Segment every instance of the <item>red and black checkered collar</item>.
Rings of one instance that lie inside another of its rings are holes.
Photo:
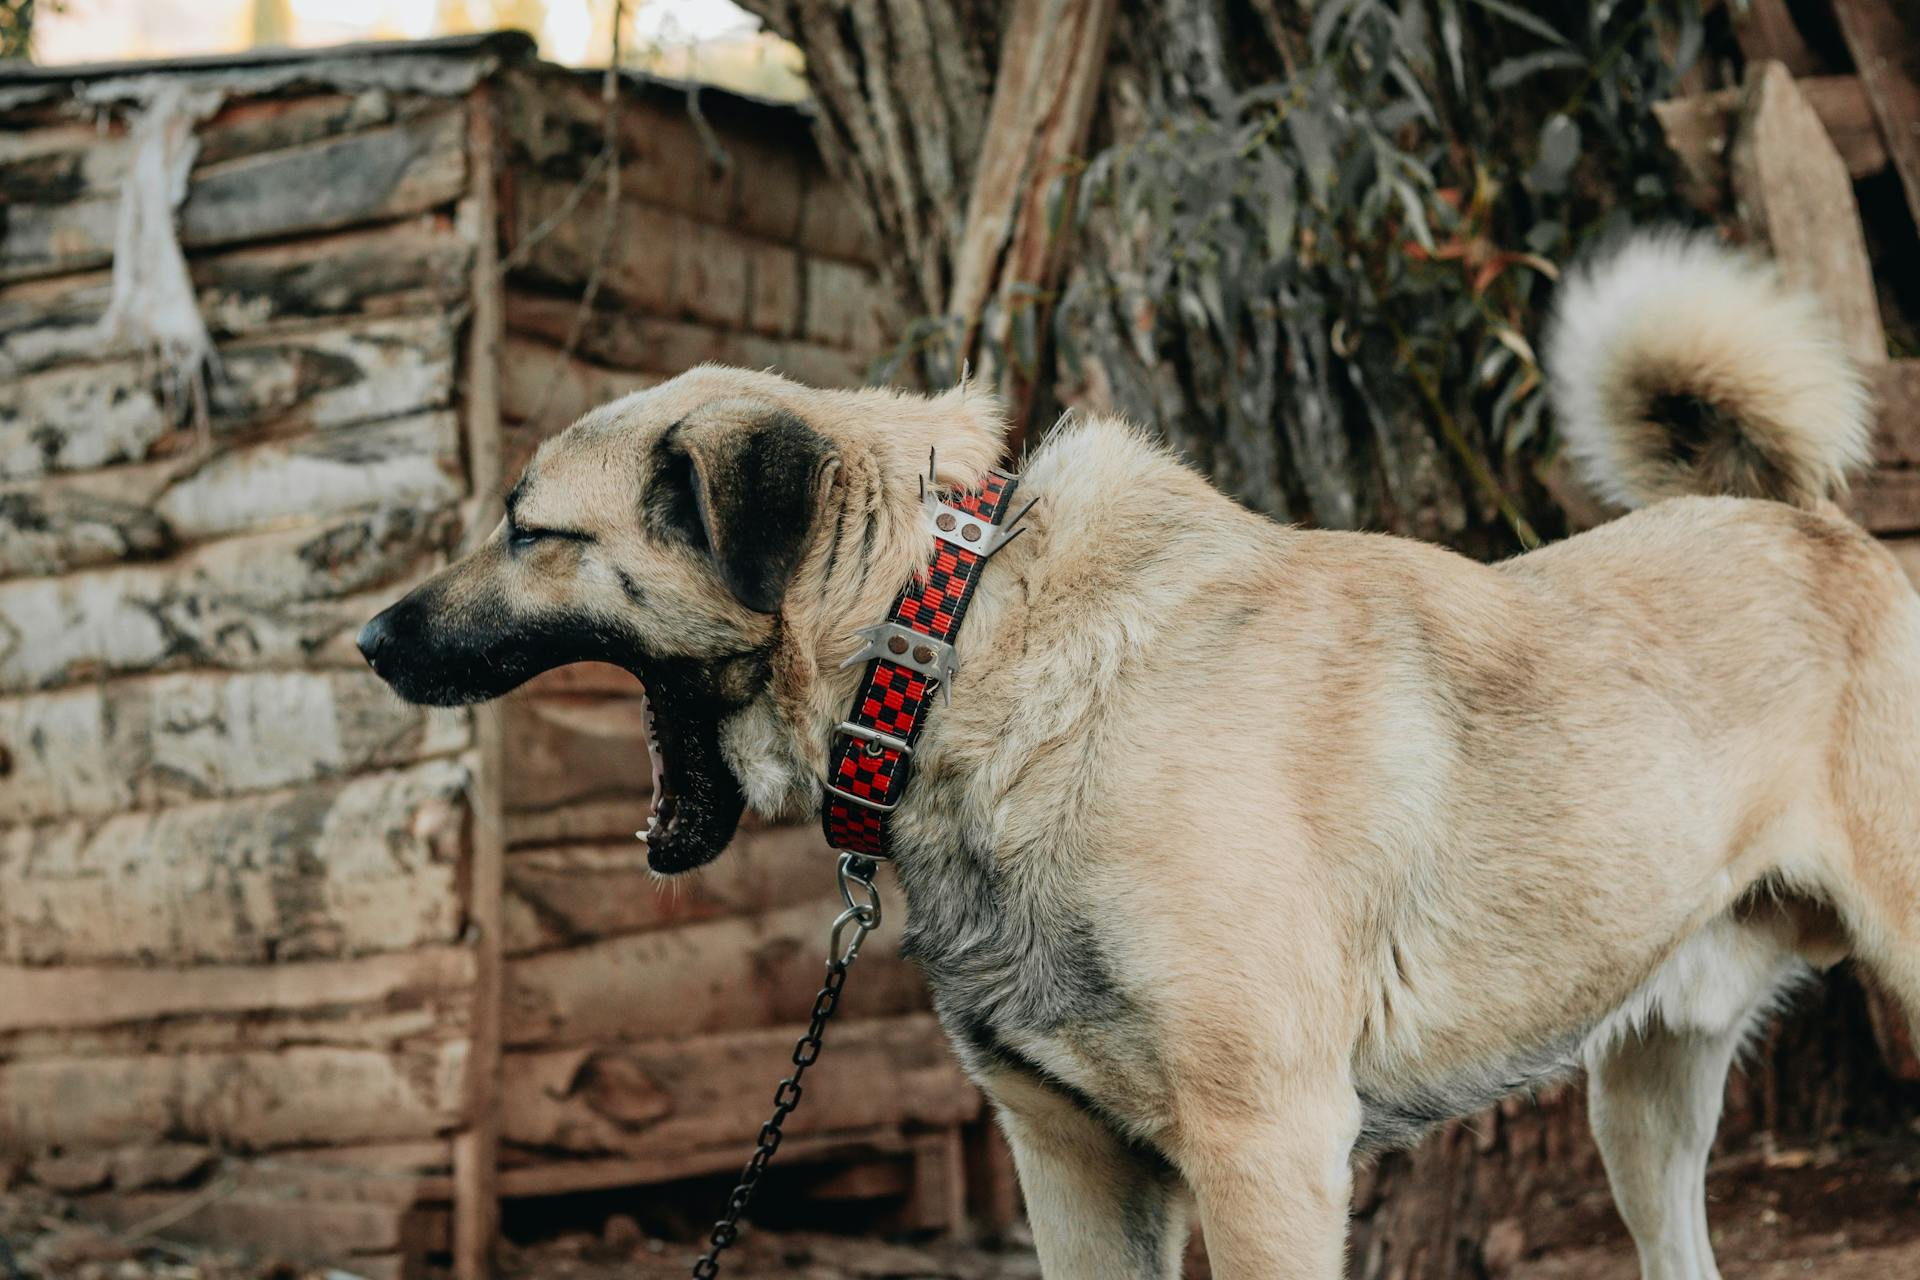
[[[866,661],[866,672],[849,717],[834,730],[829,743],[823,828],[830,847],[873,859],[890,859],[890,817],[900,804],[909,781],[912,755],[936,689],[951,697],[951,680],[959,667],[953,643],[986,562],[1018,534],[1017,519],[1004,520],[1018,482],[1015,477],[992,470],[979,492],[944,493],[922,487],[927,526],[936,541],[932,564],[899,594],[886,621],[859,631],[867,644],[842,666]]]

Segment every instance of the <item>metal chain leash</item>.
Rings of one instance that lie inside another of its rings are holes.
[[[803,1099],[802,1078],[819,1056],[825,1027],[837,1007],[846,976],[865,939],[882,921],[881,898],[873,880],[877,868],[874,860],[844,853],[838,863],[838,886],[845,908],[832,925],[826,980],[814,1002],[809,1028],[796,1044],[792,1057],[794,1071],[775,1089],[773,1114],[759,1131],[756,1148],[743,1170],[708,1238],[709,1249],[692,1267],[693,1280],[712,1280],[720,1273],[719,1255],[735,1243],[739,1234],[738,1224],[782,1139],[782,1125]],[[849,927],[853,929],[851,939],[844,938]]]

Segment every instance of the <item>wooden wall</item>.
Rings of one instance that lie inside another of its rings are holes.
[[[835,900],[830,859],[814,831],[750,825],[715,868],[666,890],[650,880],[638,841],[650,778],[632,678],[607,668],[570,668],[481,713],[408,708],[367,671],[351,644],[358,625],[488,525],[525,452],[593,404],[706,360],[776,368],[817,384],[856,385],[887,339],[884,295],[858,214],[820,166],[801,112],[709,92],[696,120],[682,91],[635,80],[619,94],[620,196],[607,246],[599,81],[531,65],[524,43],[481,41],[168,67],[167,78],[216,93],[175,223],[217,352],[204,431],[162,393],[147,354],[102,340],[122,185],[137,157],[129,126],[157,80],[16,72],[0,78],[0,1164],[106,1218],[335,1262],[371,1279],[418,1276],[428,1256],[453,1251],[465,1277],[482,1274],[493,1197],[648,1183],[738,1167],[819,987]],[[961,1128],[981,1116],[889,927],[869,943],[781,1162],[868,1170],[841,1189],[910,1191],[918,1225],[954,1226],[962,1210]]]
[[[475,750],[469,714],[404,706],[363,666],[351,636],[379,604],[446,557],[470,492],[463,452],[461,338],[480,226],[470,217],[469,94],[493,60],[477,46],[461,52],[182,70],[176,79],[214,93],[177,220],[200,310],[218,346],[204,431],[160,392],[149,354],[102,337],[122,183],[138,156],[129,128],[152,87],[131,79],[8,80],[0,88],[0,695],[0,1154],[19,1176],[80,1198],[88,1211],[121,1224],[168,1216],[176,1231],[328,1258],[372,1280],[409,1274],[447,1239],[447,1211],[419,1204],[421,1188],[450,1170],[450,1135],[465,1122],[475,969],[467,932]]]
[[[612,667],[573,667],[541,679],[504,703],[506,865],[502,1189],[514,1195],[735,1170],[760,1124],[823,975],[827,926],[838,909],[831,859],[815,829],[747,824],[728,853],[708,870],[664,890],[650,879],[635,828],[644,824],[650,775],[634,680]],[[620,98],[613,128],[620,141],[619,210],[603,255],[606,189],[592,165],[608,129],[597,79],[527,68],[509,75],[504,97],[503,251],[508,261],[501,396],[511,464],[586,408],[706,360],[769,368],[818,385],[859,385],[889,326],[871,247],[844,190],[823,172],[801,112],[707,91],[697,124],[681,91],[637,84]],[[864,949],[823,1067],[790,1124],[781,1159],[920,1156],[923,1175],[953,1152],[957,1125],[979,1117],[981,1105],[932,1023],[918,974],[898,956],[898,929],[884,929]],[[583,317],[579,298],[597,275],[595,308]]]

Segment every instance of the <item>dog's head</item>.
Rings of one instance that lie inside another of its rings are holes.
[[[487,701],[552,668],[589,659],[621,665],[646,686],[655,779],[649,863],[661,873],[691,869],[719,855],[750,798],[776,808],[791,800],[779,792],[810,789],[794,762],[812,758],[803,743],[786,752],[788,767],[764,767],[747,754],[781,754],[781,727],[802,735],[825,643],[876,617],[926,553],[918,521],[917,481],[930,447],[939,447],[943,480],[976,483],[999,449],[1001,428],[990,402],[961,390],[930,399],[879,391],[821,392],[770,375],[708,366],[600,408],[542,446],[509,493],[505,517],[485,543],[365,624],[358,643],[375,671],[409,701],[443,706]],[[779,775],[778,782],[743,787],[742,773]]]

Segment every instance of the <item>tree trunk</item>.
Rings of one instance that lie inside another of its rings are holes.
[[[1404,352],[1384,328],[1346,333],[1308,299],[1278,293],[1251,310],[1250,333],[1223,342],[1195,308],[1143,317],[1123,301],[1080,306],[1064,323],[1073,351],[1062,353],[1046,331],[1013,335],[1046,373],[1008,396],[1038,436],[1064,406],[1112,410],[1159,428],[1233,496],[1276,517],[1331,528],[1384,529],[1448,543],[1481,557],[1519,550],[1526,523],[1563,527],[1545,493],[1520,466],[1488,468],[1472,441],[1448,441],[1420,387],[1406,378]],[[894,247],[888,268],[907,315],[942,318],[951,307],[997,68],[1018,51],[1002,48],[1015,0],[749,0],[748,6],[803,49],[820,114],[818,133],[830,163],[860,190],[878,242]],[[1304,37],[1283,25],[1274,0],[1228,17],[1212,0],[1165,0],[1155,5],[1119,5],[1093,125],[1093,151],[1136,137],[1150,112],[1215,111],[1248,88],[1282,76]],[[1100,273],[1148,268],[1121,230],[1095,227],[1077,234],[1063,281],[1002,279],[999,286],[1097,298]],[[938,380],[980,354],[969,348],[927,365]],[[1076,235],[1070,211],[1047,210],[1045,219],[1064,236]],[[1050,23],[1073,5],[1042,4]]]
[[[1116,410],[1160,431],[1234,497],[1277,518],[1325,527],[1386,530],[1441,542],[1486,559],[1518,551],[1534,531],[1551,540],[1569,524],[1530,468],[1491,439],[1472,400],[1425,377],[1392,323],[1349,322],[1309,295],[1274,289],[1224,339],[1204,297],[1148,314],[1117,291],[1102,301],[1102,281],[1151,270],[1133,226],[1064,218],[1066,280],[1039,284],[1091,296],[1056,334],[1033,338],[1044,376],[1032,393],[1029,423],[1037,436],[1061,406]],[[804,51],[827,160],[859,190],[906,312],[936,319],[952,305],[998,66],[1015,64],[1015,0],[742,0]],[[1603,1182],[1578,1088],[1449,1125],[1412,1153],[1387,1158],[1358,1180],[1350,1271],[1358,1278],[1481,1280],[1568,1229],[1554,1206]],[[1094,120],[1091,152],[1135,140],[1171,112],[1228,117],[1251,88],[1292,76],[1307,47],[1286,0],[1164,0],[1119,5]],[[1774,1129],[1797,1141],[1884,1118],[1917,1099],[1883,1064],[1860,987],[1841,978],[1775,1035],[1729,1092],[1728,1134]],[[1472,100],[1440,104],[1439,111],[1486,115],[1497,109]]]

